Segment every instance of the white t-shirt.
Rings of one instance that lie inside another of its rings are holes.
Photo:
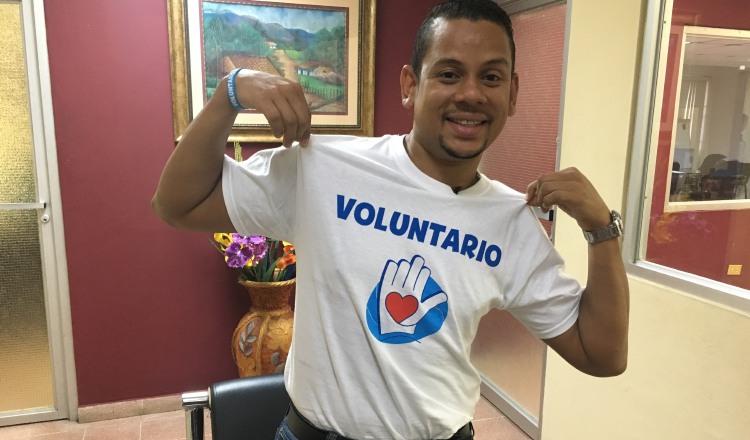
[[[480,318],[493,307],[509,311],[538,338],[550,338],[565,332],[577,319],[582,286],[563,273],[563,262],[521,194],[482,175],[475,185],[455,195],[451,188],[423,174],[410,160],[403,147],[403,136],[364,138],[341,136],[313,136],[309,146],[263,150],[240,164],[226,157],[223,178],[224,197],[230,217],[239,234],[262,234],[293,242],[297,252],[297,290],[293,341],[285,372],[286,387],[299,412],[319,427],[358,439],[413,439],[447,438],[471,419],[479,394],[480,376],[470,361],[470,350]]]

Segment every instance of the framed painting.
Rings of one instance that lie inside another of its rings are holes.
[[[292,79],[302,84],[312,115],[312,132],[360,135],[373,135],[375,0],[311,0],[305,1],[283,0],[168,0],[172,92],[175,138],[179,139],[194,116],[202,110],[221,79],[234,69],[239,67],[263,71]],[[251,142],[270,142],[279,140],[272,135],[265,117],[252,109],[239,112],[228,141]]]

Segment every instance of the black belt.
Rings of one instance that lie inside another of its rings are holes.
[[[319,429],[310,422],[299,413],[292,403],[287,414],[287,424],[292,434],[300,440],[325,440],[330,432]],[[474,431],[471,422],[463,426],[451,437],[446,440],[451,440],[472,439]],[[353,440],[337,434],[336,440]]]

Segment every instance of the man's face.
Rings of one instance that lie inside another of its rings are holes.
[[[482,153],[500,133],[508,117],[514,114],[519,79],[512,73],[510,44],[505,30],[499,25],[483,20],[473,22],[465,19],[452,20],[438,19],[434,25],[431,41],[425,54],[419,79],[408,65],[403,69],[401,79],[404,107],[413,109],[414,115],[413,141],[422,147],[434,160],[452,162],[478,158]]]

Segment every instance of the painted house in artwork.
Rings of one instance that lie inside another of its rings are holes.
[[[310,76],[313,74],[313,70],[309,68],[301,66],[296,66],[296,72],[298,76]]]
[[[298,76],[315,76],[315,71],[319,68],[320,64],[316,61],[309,60],[295,66],[295,68]]]

